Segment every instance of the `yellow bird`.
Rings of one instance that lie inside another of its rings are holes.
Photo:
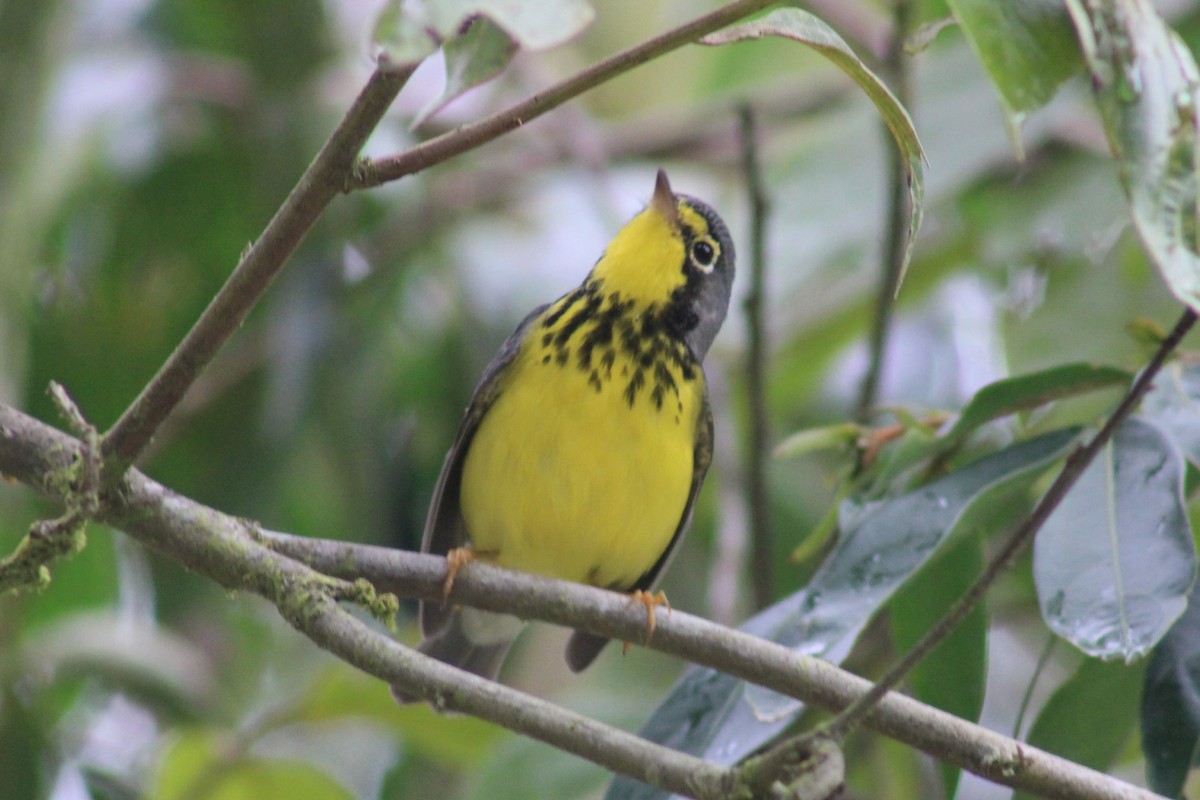
[[[578,288],[527,315],[487,367],[470,403],[437,483],[424,531],[422,551],[451,556],[450,584],[458,565],[473,558],[507,568],[618,590],[649,593],[659,580],[686,529],[712,454],[712,426],[702,362],[726,315],[734,276],[734,249],[726,225],[706,203],[673,192],[661,169],[649,204],[619,232]],[[494,680],[524,621],[508,615],[427,602],[421,604],[422,653]],[[565,659],[574,672],[588,667],[608,640],[577,630],[569,641]]]

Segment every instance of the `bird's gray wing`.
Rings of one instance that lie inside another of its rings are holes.
[[[678,549],[690,524],[696,499],[712,460],[713,452],[713,421],[706,389],[702,399],[702,405],[697,421],[694,450],[694,469],[689,493],[682,516],[670,542],[656,563],[630,587],[614,587],[630,591],[652,591],[662,577]],[[590,665],[610,639],[582,631],[576,631],[568,641],[565,657],[570,669],[575,672],[581,671]]]
[[[442,556],[451,550],[469,544],[469,534],[461,512],[460,491],[463,465],[466,453],[483,417],[502,391],[505,372],[516,356],[527,331],[549,305],[543,305],[531,312],[518,326],[486,368],[468,406],[454,442],[446,457],[434,491],[425,525],[421,551]],[[434,637],[445,630],[454,611],[445,603],[421,601],[419,612],[420,626],[424,638]]]

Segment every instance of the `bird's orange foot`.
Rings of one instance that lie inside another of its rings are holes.
[[[452,548],[446,555],[447,571],[443,586],[443,600],[448,599],[459,570],[468,564],[476,560],[476,552],[469,547]]]
[[[652,593],[639,589],[630,594],[630,603],[641,603],[646,609],[647,615],[647,629],[645,643],[648,645],[656,626],[655,606],[665,606],[668,611],[672,608],[664,592]]]

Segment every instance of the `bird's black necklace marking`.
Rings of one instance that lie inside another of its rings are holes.
[[[538,324],[541,365],[563,368],[573,366],[587,375],[588,384],[598,393],[615,383],[629,407],[633,409],[644,395],[658,412],[665,407],[675,412],[677,420],[683,409],[679,384],[695,381],[700,368],[684,340],[684,334],[696,325],[696,315],[687,307],[686,286],[677,290],[665,308],[653,303],[640,309],[632,299],[623,298],[619,291],[605,293],[602,280],[590,280],[553,304]]]

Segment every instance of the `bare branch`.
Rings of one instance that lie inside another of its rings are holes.
[[[765,321],[766,231],[768,204],[758,155],[757,128],[754,111],[748,104],[740,107],[739,114],[743,154],[743,169],[750,201],[750,285],[743,302],[748,330],[746,375],[749,410],[749,436],[746,475],[747,502],[752,543],[752,583],[757,611],[767,607],[774,598],[774,538],[771,531],[770,502],[767,481],[770,433],[766,400],[767,326]]]
[[[869,339],[868,367],[861,384],[855,415],[859,422],[870,420],[883,377],[887,346],[891,331],[896,297],[903,272],[907,247],[910,207],[908,174],[904,156],[895,147],[886,147],[889,185],[888,213],[882,267]],[[891,88],[900,103],[911,109],[912,95],[911,57],[904,51],[904,43],[911,28],[915,12],[913,0],[894,0],[894,22],[891,41],[885,62]],[[891,139],[886,126],[881,126],[884,139]]]
[[[506,109],[417,145],[397,155],[364,163],[347,190],[369,188],[415,173],[486,143],[531,121],[594,87],[662,55],[733,23],[771,4],[772,0],[736,0],[709,13],[618,53]]]
[[[137,460],[164,421],[228,338],[238,329],[292,253],[333,198],[342,191],[350,175],[359,151],[411,74],[411,70],[394,72],[376,71],[258,239],[244,253],[232,274],[182,341],[101,442],[101,452],[108,469],[106,479],[112,481]]]

